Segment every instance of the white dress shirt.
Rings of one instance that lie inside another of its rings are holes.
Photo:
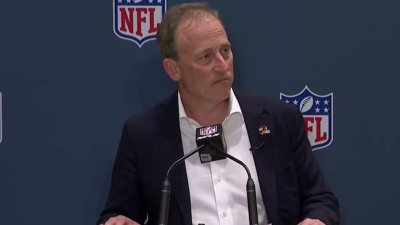
[[[208,225],[244,225],[249,223],[248,214],[246,184],[248,177],[244,168],[237,163],[229,159],[215,161],[208,163],[201,163],[198,154],[194,154],[185,161],[190,194],[192,221],[193,225],[203,224]],[[267,224],[266,211],[263,202],[253,156],[250,150],[250,144],[247,131],[240,106],[232,90],[230,92],[229,113],[222,123],[228,153],[242,161],[248,166],[256,187],[256,195],[259,225]],[[195,134],[196,128],[200,127],[199,123],[187,116],[178,92],[179,114],[181,134],[184,152],[186,154],[196,148]]]

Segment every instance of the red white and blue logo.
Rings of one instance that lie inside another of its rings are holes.
[[[333,139],[333,92],[326,95],[320,95],[312,92],[306,85],[302,91],[294,95],[287,95],[280,92],[280,99],[284,101],[297,107],[303,116],[305,127],[309,141],[313,150],[324,148],[328,146],[332,143]]]
[[[132,41],[140,47],[145,43],[151,40],[156,39],[156,35],[164,14],[167,8],[167,0],[114,0],[113,19],[114,32],[119,38]]]

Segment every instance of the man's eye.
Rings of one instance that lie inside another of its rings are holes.
[[[198,58],[199,62],[200,62],[204,64],[209,63],[212,59],[212,55],[209,53],[205,53],[203,54]]]
[[[221,52],[221,54],[225,57],[229,56],[230,52],[230,48],[223,48]]]
[[[202,58],[207,59],[210,57],[210,54],[206,53],[208,54],[204,54],[202,57]]]

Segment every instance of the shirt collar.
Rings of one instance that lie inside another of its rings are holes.
[[[225,123],[231,116],[238,113],[243,121],[243,117],[241,109],[238,101],[232,89],[230,90],[229,105],[229,114],[225,117],[224,122]],[[179,114],[179,118],[180,120],[184,119],[191,120],[187,115],[183,106],[179,90],[178,92],[178,100]]]

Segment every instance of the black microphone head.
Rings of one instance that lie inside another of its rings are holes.
[[[222,124],[210,125],[212,126],[201,127],[196,129],[196,143],[198,147],[204,144],[206,145],[203,148],[199,150],[199,154],[201,162],[204,163],[219,160],[227,158],[225,155],[220,153],[221,152],[227,153],[225,140],[223,135]]]

